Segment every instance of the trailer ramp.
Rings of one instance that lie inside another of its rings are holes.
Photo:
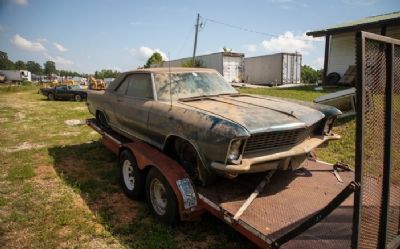
[[[253,237],[252,241],[263,247],[268,246],[272,247],[282,245],[282,248],[350,248],[352,226],[353,204],[353,196],[346,195],[345,200],[331,213],[325,218],[293,239],[286,243],[285,236],[301,224],[305,223],[313,217],[318,219],[319,212],[327,207],[329,203],[344,191],[354,179],[354,173],[350,171],[339,172],[340,178],[344,182],[340,182],[333,172],[332,165],[309,160],[307,167],[292,171],[277,171],[263,191],[251,203],[241,215],[238,220],[232,219],[243,205],[259,183],[266,176],[259,174],[242,175],[235,179],[221,179],[211,186],[198,188],[199,199],[207,205],[211,212],[217,213],[234,228],[248,237]]]

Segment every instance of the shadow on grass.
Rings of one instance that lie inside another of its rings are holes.
[[[253,248],[252,244],[232,229],[211,215],[205,214],[200,221],[192,222],[182,222],[173,227],[160,223],[151,216],[144,201],[133,201],[126,197],[122,192],[118,183],[118,170],[116,164],[116,156],[109,151],[99,142],[92,142],[83,144],[53,147],[49,149],[49,154],[54,160],[55,168],[59,176],[83,198],[90,209],[109,232],[122,243],[129,248]]]

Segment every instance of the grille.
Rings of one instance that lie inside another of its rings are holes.
[[[248,140],[245,147],[244,154],[247,154],[260,151],[266,151],[271,150],[282,149],[290,147],[300,143],[309,138],[312,133],[313,135],[316,125],[315,125],[308,128],[304,128],[291,130],[272,132],[261,133],[250,136]]]

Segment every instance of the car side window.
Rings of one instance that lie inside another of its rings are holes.
[[[143,74],[133,74],[128,76],[127,79],[129,83],[128,88],[126,95],[131,97],[142,98],[152,99],[153,97],[153,91],[151,78],[150,74],[145,74],[141,73]]]
[[[125,95],[127,89],[128,83],[129,85],[128,78],[126,78],[118,87],[116,90],[117,93],[121,95]]]

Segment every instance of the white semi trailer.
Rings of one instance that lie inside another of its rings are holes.
[[[30,81],[32,80],[31,76],[31,72],[26,70],[0,70],[0,74],[4,75],[5,77],[5,82],[26,81]]]

